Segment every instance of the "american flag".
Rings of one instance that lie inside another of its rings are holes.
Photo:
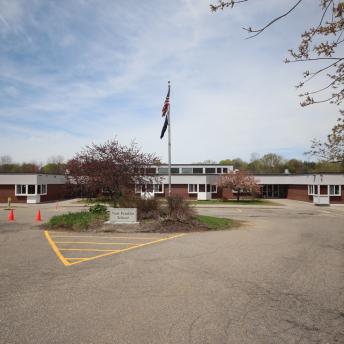
[[[168,90],[164,104],[162,110],[162,117],[164,117],[167,113],[169,109],[170,104],[169,100],[170,102],[170,85],[168,85]]]

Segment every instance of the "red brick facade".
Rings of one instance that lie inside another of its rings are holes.
[[[289,199],[302,201],[311,202],[313,201],[313,197],[308,195],[308,185],[289,185],[288,187],[287,198]]]
[[[11,197],[11,201],[15,203],[26,203],[26,196],[15,196],[15,185],[0,185],[0,203],[7,203],[8,199],[8,197]]]
[[[46,202],[53,201],[62,200],[66,198],[66,185],[62,184],[48,184],[47,187],[47,195],[41,195],[41,202]]]

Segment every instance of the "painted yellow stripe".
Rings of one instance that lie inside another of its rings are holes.
[[[95,249],[89,248],[85,249],[73,248],[69,248],[63,249],[59,248],[59,251],[87,251],[91,252],[93,251],[98,252],[96,251],[103,252],[116,252],[120,250],[111,250]]]
[[[84,242],[79,242],[71,241],[73,242],[65,241],[55,241],[56,244],[87,244],[104,245],[130,245],[135,243],[130,243],[122,242],[118,243],[118,242]]]
[[[83,238],[89,237],[89,238],[93,237],[100,238],[122,239],[145,240],[153,240],[157,238],[155,237],[140,237],[116,236],[104,236],[100,235],[96,236],[88,235],[81,235],[77,236],[71,235],[56,235],[51,233],[52,237],[55,238]]]
[[[78,264],[83,262],[92,260],[103,257],[112,255],[131,250],[137,248],[165,241],[186,235],[185,233],[163,238],[146,243],[144,243],[118,250],[111,250],[89,249],[81,249],[75,248],[63,249],[59,249],[54,242],[51,237],[48,231],[44,231],[45,235],[49,243],[54,251],[58,257],[63,263],[65,266],[69,266]],[[60,251],[86,251],[93,252],[91,251],[100,252],[107,252],[102,254],[86,258],[67,258],[62,255]],[[74,262],[68,262],[69,259],[72,260],[77,260]],[[99,237],[98,235],[94,237]],[[140,237],[136,239],[141,239]]]
[[[67,266],[71,265],[63,256],[60,252],[53,240],[51,238],[48,232],[49,231],[44,231],[45,236],[53,250],[57,256],[62,262],[65,266]]]
[[[81,261],[74,262],[69,264],[70,265],[75,265],[86,261],[91,260],[102,257],[110,255],[116,254],[140,247],[141,247],[164,241],[175,238],[180,237],[185,235],[187,234],[184,233],[161,239],[147,243],[141,244],[127,248],[113,252],[108,253],[99,255],[100,256],[96,256],[84,259]]]

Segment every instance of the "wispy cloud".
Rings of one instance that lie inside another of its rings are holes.
[[[173,142],[173,161],[178,162],[190,162],[209,158],[216,159],[239,156],[249,158],[251,152],[280,152],[300,157],[314,136],[324,136],[336,117],[336,109],[326,105],[305,109],[299,108],[297,94],[293,86],[300,77],[303,66],[286,66],[282,62],[288,48],[293,45],[304,27],[313,20],[309,14],[316,15],[316,9],[309,0],[307,10],[303,9],[291,19],[272,28],[266,35],[255,40],[246,40],[240,26],[261,23],[279,10],[287,1],[278,2],[271,0],[264,2],[264,9],[255,3],[249,10],[244,7],[214,15],[210,13],[207,0],[198,1],[184,0],[170,2],[152,1],[89,1],[83,0],[51,2],[40,0],[21,1],[17,0],[8,1],[0,0],[0,129],[0,154],[10,154],[17,160],[46,160],[50,155],[59,154],[69,157],[87,143],[105,140],[116,135],[123,143],[135,138],[144,149],[166,157],[166,144],[159,139],[161,124],[160,111],[168,80],[172,81],[171,107]]]

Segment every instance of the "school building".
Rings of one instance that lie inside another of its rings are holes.
[[[320,173],[298,174],[284,173],[282,174],[253,174],[257,182],[261,187],[260,197],[267,198],[285,198],[302,201],[313,202],[316,204],[327,204],[344,203],[344,173]],[[227,199],[236,198],[235,193],[227,188],[222,188],[220,184],[221,175],[233,171],[233,166],[223,165],[179,164],[173,164],[171,167],[171,194],[181,196],[188,199],[206,200],[213,199]],[[168,195],[168,165],[162,165],[149,168],[149,176],[156,175],[156,180],[153,184],[141,185],[136,185],[136,193],[140,194],[144,197],[164,197]]]
[[[284,173],[282,174],[255,174],[254,176],[261,189],[259,197],[266,198],[284,198],[321,204],[329,204],[344,203],[344,173],[322,173],[296,174]],[[202,200],[219,199],[236,199],[236,193],[229,189],[221,187],[221,175],[234,171],[233,166],[224,165],[184,164],[173,164],[171,168],[171,195],[178,195],[188,199]],[[59,175],[27,173],[0,173],[0,203],[7,202],[9,196],[13,202],[37,203],[61,200],[68,197],[67,180],[64,175]],[[145,173],[149,178],[147,184],[135,185],[135,193],[144,197],[164,197],[168,195],[168,165],[150,166]]]
[[[39,174],[33,173],[0,173],[0,203],[7,202],[10,196],[12,203],[36,203],[60,200],[64,199],[66,195],[66,179],[64,175]]]

